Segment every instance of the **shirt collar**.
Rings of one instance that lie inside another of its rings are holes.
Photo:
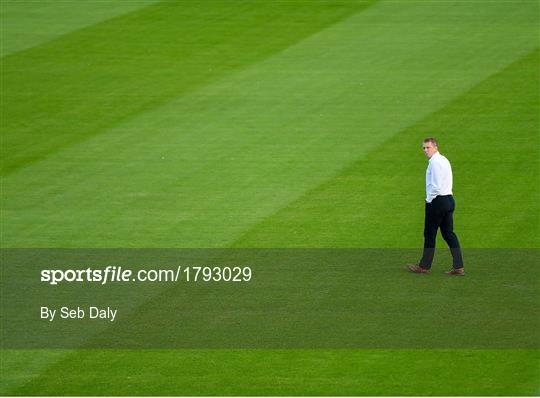
[[[430,163],[434,158],[435,158],[439,156],[441,156],[439,152],[437,152],[439,151],[435,152],[429,160]]]

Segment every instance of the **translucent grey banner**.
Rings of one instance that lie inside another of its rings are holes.
[[[385,348],[538,348],[540,344],[540,249],[465,249],[466,276],[448,276],[443,273],[450,269],[451,259],[447,250],[438,251],[430,274],[411,274],[404,265],[419,259],[421,250],[404,249],[1,249],[1,342],[3,348]]]

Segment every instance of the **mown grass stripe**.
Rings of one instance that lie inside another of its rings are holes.
[[[20,387],[7,390],[8,395],[164,395],[173,396],[199,395],[203,396],[218,395],[290,395],[407,396],[522,396],[538,394],[538,367],[530,364],[538,364],[539,350],[425,350],[79,350]],[[32,350],[28,352],[20,352],[21,363],[33,356],[48,355],[44,352]],[[456,373],[470,375],[456,383]]]
[[[120,122],[157,106],[172,98],[267,57],[332,24],[371,5],[375,1],[333,2],[326,1],[313,3],[301,1],[272,2],[224,1],[201,1],[163,2],[64,36],[27,51],[2,58],[2,128],[3,134],[1,171],[5,174],[45,158],[61,149],[91,137]]]
[[[132,12],[137,9],[156,3],[159,0],[128,0],[118,1],[88,0],[84,1],[70,0],[37,0],[33,1],[25,0],[1,0],[0,5],[0,57],[29,49],[55,39],[60,36],[76,31],[126,13]]]

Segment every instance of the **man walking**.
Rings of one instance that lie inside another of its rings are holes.
[[[434,256],[437,231],[440,227],[443,237],[450,249],[453,259],[453,268],[445,274],[452,275],[464,275],[464,266],[459,241],[453,230],[453,216],[455,205],[452,193],[452,186],[453,180],[451,166],[447,158],[439,153],[437,141],[433,138],[426,138],[423,142],[423,151],[429,161],[426,173],[426,196],[423,256],[418,264],[408,265],[408,269],[415,273],[426,273],[430,270]]]

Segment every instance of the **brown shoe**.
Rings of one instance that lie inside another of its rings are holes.
[[[449,271],[445,272],[445,274],[450,275],[459,276],[463,276],[465,275],[463,266],[462,268],[458,268],[456,269],[454,268]]]
[[[414,273],[427,273],[430,271],[427,269],[423,268],[416,264],[410,264],[406,266],[410,269],[408,270]]]

